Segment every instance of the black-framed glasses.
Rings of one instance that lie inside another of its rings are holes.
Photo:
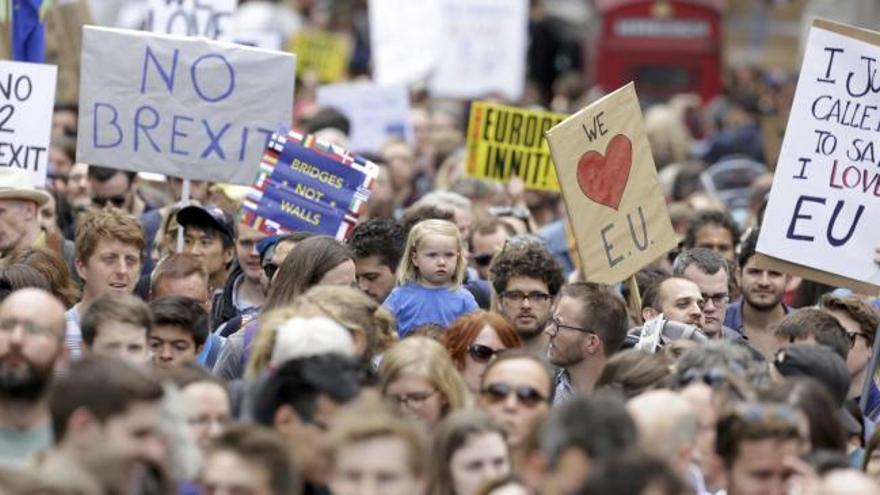
[[[495,355],[502,353],[505,349],[492,349],[491,347],[479,344],[473,344],[468,347],[468,353],[472,359],[479,363],[488,363]]]
[[[438,391],[437,389],[433,389],[429,392],[416,392],[408,394],[387,394],[386,396],[390,399],[397,405],[401,407],[416,408],[420,407],[431,397],[435,395]]]
[[[724,292],[725,293],[707,294],[705,293],[701,294],[703,298],[703,302],[701,304],[701,309],[710,301],[717,307],[729,302],[729,297],[728,293]]]
[[[528,408],[532,408],[541,403],[545,402],[549,399],[542,395],[539,391],[532,387],[528,386],[514,386],[504,383],[494,383],[488,385],[481,390],[481,394],[492,403],[498,403],[506,400],[511,394],[515,395],[517,401]]]
[[[120,208],[125,205],[126,199],[126,195],[118,195],[107,197],[92,196],[92,202],[97,206],[103,208],[109,203],[115,207]]]
[[[559,319],[559,318],[555,316],[551,318],[550,323],[551,328],[554,328],[554,333],[557,333],[560,329],[564,329],[576,331],[591,334],[595,334],[596,332],[592,330],[587,328],[570,325],[562,324]]]
[[[279,267],[278,264],[271,261],[268,261],[264,263],[261,268],[269,281],[273,278]]]
[[[526,293],[518,290],[513,290],[511,291],[506,291],[501,294],[502,299],[506,301],[518,304],[522,304],[527,300],[533,303],[540,304],[548,302],[552,296],[546,292],[534,291]]]
[[[492,260],[494,256],[493,254],[483,254],[485,255],[472,256],[473,261],[479,266],[481,267],[490,265]]]

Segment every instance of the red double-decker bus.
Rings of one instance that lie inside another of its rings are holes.
[[[721,92],[722,41],[721,22],[723,0],[595,0],[600,20],[599,30],[593,32],[588,46],[593,47],[591,68],[594,82],[606,91],[610,91],[630,81],[634,81],[641,100],[645,103],[665,99],[676,93],[691,92],[699,94],[705,102]]]

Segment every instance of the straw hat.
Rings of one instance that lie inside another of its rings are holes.
[[[26,200],[35,202],[37,206],[41,206],[50,200],[50,196],[48,192],[37,188],[32,185],[32,178],[30,174],[22,170],[9,167],[0,167],[0,199],[9,199]]]

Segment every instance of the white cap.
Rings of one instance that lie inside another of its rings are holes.
[[[295,317],[278,326],[270,366],[277,367],[289,360],[333,353],[353,356],[355,352],[353,339],[350,332],[333,320],[324,317],[306,318]]]

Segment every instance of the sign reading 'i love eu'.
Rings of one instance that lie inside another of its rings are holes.
[[[587,281],[602,283],[618,283],[675,247],[677,242],[668,213],[645,132],[640,106],[632,82],[578,112],[547,131],[546,135],[567,209],[570,223],[577,242],[582,271]]]

